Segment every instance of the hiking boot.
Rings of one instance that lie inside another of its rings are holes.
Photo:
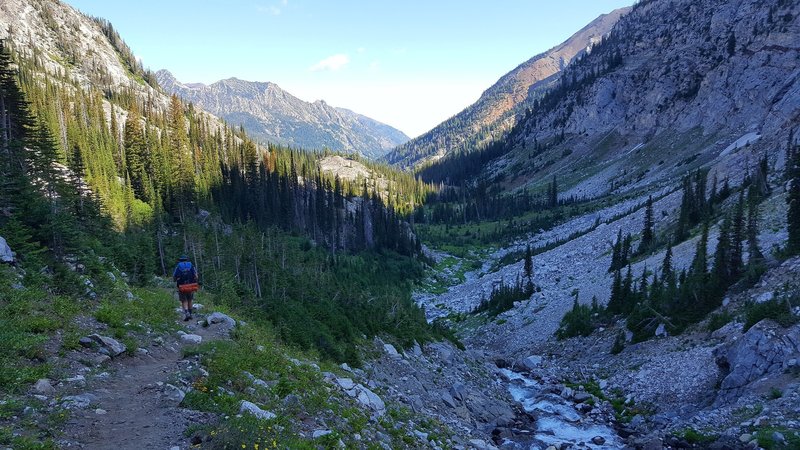
[[[183,321],[188,321],[192,318],[191,314],[187,312],[184,317]]]

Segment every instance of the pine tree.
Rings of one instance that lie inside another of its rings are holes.
[[[728,214],[724,219],[719,231],[719,236],[714,258],[713,272],[715,284],[719,290],[724,290],[729,286],[732,280],[730,264],[731,260],[731,219]]]
[[[136,197],[145,201],[149,201],[147,189],[148,183],[147,168],[145,163],[147,152],[145,137],[143,128],[141,123],[142,119],[137,108],[134,107],[129,113],[125,124],[124,135],[125,157],[127,172]]]
[[[764,256],[759,247],[758,242],[758,210],[757,195],[751,190],[748,200],[747,231],[748,265],[753,266],[763,264],[764,260]]]
[[[558,188],[556,175],[553,175],[552,182],[549,188],[548,194],[548,203],[551,208],[558,206]]]
[[[620,305],[620,312],[626,314],[630,312],[635,304],[634,285],[631,266],[629,264],[622,285]]]
[[[674,277],[672,265],[672,246],[673,245],[669,244],[666,251],[665,256],[662,263],[662,280],[665,282]]]
[[[606,307],[610,314],[617,314],[621,313],[623,309],[622,304],[623,300],[622,295],[623,294],[622,277],[620,270],[618,268],[614,273],[614,279],[612,285],[610,297]]]
[[[741,276],[744,270],[743,255],[743,248],[742,243],[745,239],[745,232],[744,197],[744,189],[742,189],[733,215],[730,239],[730,260],[728,264],[731,282],[735,281]]]
[[[623,241],[621,228],[620,228],[615,242],[612,249],[612,254],[611,263],[608,272],[613,272],[619,269],[625,265],[622,262],[622,254],[621,256],[622,248],[622,241]]]
[[[638,253],[643,254],[648,252],[653,245],[654,237],[654,222],[653,203],[652,196],[649,196],[646,205],[644,219],[643,229]]]
[[[529,280],[531,280],[533,275],[533,268],[532,253],[529,243],[526,247],[524,262],[524,271],[525,277]]]
[[[786,165],[786,169],[789,181],[789,189],[787,195],[787,200],[788,206],[787,217],[788,239],[785,252],[789,255],[795,255],[800,254],[800,145],[795,145],[791,157]]]

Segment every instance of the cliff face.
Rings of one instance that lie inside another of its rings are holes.
[[[419,137],[399,147],[385,157],[388,162],[405,167],[415,166],[425,162],[439,159],[454,152],[465,151],[476,148],[507,131],[515,123],[516,115],[523,111],[530,100],[539,96],[557,80],[560,73],[575,57],[583,54],[610,32],[617,22],[631,8],[621,8],[599,17],[559,45],[526,61],[498,80],[495,84],[485,91],[476,103]]]
[[[243,124],[251,136],[263,141],[292,145],[308,149],[328,148],[332,150],[359,154],[372,158],[378,158],[394,147],[407,141],[409,137],[392,127],[346,109],[333,107],[321,100],[310,103],[300,100],[273,83],[248,81],[232,78],[206,85],[198,83],[185,84],[178,81],[169,71],[161,70],[156,75],[160,85],[165,89],[235,124]]]
[[[507,144],[513,150],[494,164],[486,173],[503,173],[515,180],[515,185],[536,182],[555,173],[574,173],[573,182],[578,183],[604,169],[609,169],[594,187],[584,189],[582,194],[592,196],[606,192],[611,185],[636,183],[621,172],[648,171],[645,181],[657,181],[656,172],[668,177],[687,170],[679,163],[689,158],[698,165],[710,164],[715,157],[724,156],[761,138],[763,144],[775,147],[786,143],[789,131],[800,119],[800,45],[800,4],[778,0],[697,1],[674,0],[642,2],[621,19],[606,42],[566,69],[559,85],[518,125]],[[727,173],[742,166],[726,162],[720,169]]]

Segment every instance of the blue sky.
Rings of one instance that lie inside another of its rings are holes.
[[[84,13],[109,19],[145,66],[155,70],[167,68],[182,82],[211,82],[231,77],[257,81],[271,81],[307,102],[322,99],[335,106],[345,107],[398,128],[414,138],[472,103],[501,76],[533,56],[561,42],[602,13],[632,4],[634,0],[499,0],[494,2],[463,0],[348,1],[314,0],[163,0],[110,1],[106,0],[65,0]]]

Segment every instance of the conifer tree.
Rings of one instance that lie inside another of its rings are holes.
[[[745,234],[746,228],[744,208],[744,189],[742,189],[733,215],[730,239],[730,261],[728,265],[730,274],[731,281],[738,279],[742,274],[744,270],[743,255],[743,247],[742,243],[745,239]]]
[[[614,271],[614,279],[612,285],[610,297],[607,306],[607,310],[612,314],[618,314],[622,312],[622,300],[623,302],[622,293],[623,295],[622,276],[619,268]]]
[[[758,224],[759,220],[758,215],[758,205],[755,194],[752,190],[748,198],[747,232],[748,265],[761,265],[764,261],[764,256],[759,247],[758,242]]]
[[[653,244],[654,238],[654,222],[653,203],[652,196],[649,196],[646,205],[644,219],[643,229],[638,253],[643,254],[649,251],[649,250]]]
[[[674,277],[672,265],[672,247],[671,242],[667,248],[662,264],[662,280],[665,282],[671,278]]]
[[[729,214],[724,219],[720,228],[717,246],[715,252],[713,268],[713,273],[715,284],[719,290],[724,290],[729,286],[732,280],[730,263],[731,261],[731,219]]]
[[[142,120],[137,108],[134,106],[129,113],[125,123],[124,136],[125,157],[127,172],[136,197],[145,201],[149,201],[147,186],[148,184],[147,168],[145,162],[147,151],[145,137],[141,122]]]
[[[553,175],[552,182],[549,187],[548,196],[548,203],[551,208],[558,206],[558,188],[556,175]]]
[[[533,269],[532,252],[529,243],[526,247],[524,262],[524,273],[526,278],[530,281],[533,275]]]
[[[787,217],[788,239],[786,249],[787,255],[795,255],[800,254],[800,145],[795,145],[791,157],[787,162],[786,169],[789,181],[789,189],[787,195],[787,200],[788,206]]]

